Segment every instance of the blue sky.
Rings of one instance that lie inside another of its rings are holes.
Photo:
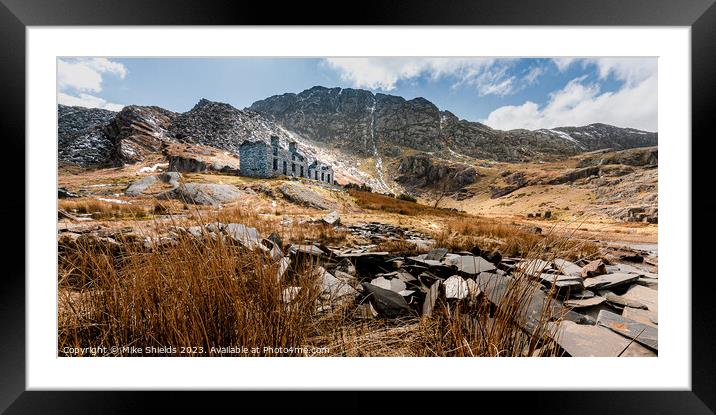
[[[277,94],[301,91],[316,85],[331,87],[358,88],[410,98],[423,97],[463,119],[482,122],[499,129],[526,128],[533,129],[586,124],[597,122],[657,131],[657,58],[534,58],[512,59],[477,58],[149,58],[58,58],[58,102],[64,104],[120,110],[125,104],[155,105],[179,112],[187,111],[201,98],[228,103],[238,108],[245,108],[255,101]]]

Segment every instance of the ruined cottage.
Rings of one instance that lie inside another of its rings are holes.
[[[278,136],[271,136],[271,144],[260,141],[244,141],[240,147],[240,173],[245,176],[267,178],[283,175],[287,176],[308,178],[332,184],[334,179],[334,175],[332,167],[317,160],[311,160],[299,151],[296,142],[289,142],[288,149],[281,147]]]

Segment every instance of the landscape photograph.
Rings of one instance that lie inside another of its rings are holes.
[[[658,61],[657,57],[57,57],[57,357],[658,357]]]

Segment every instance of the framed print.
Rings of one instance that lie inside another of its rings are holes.
[[[6,218],[19,218],[18,200],[24,207],[24,244],[13,231],[8,248],[15,250],[2,292],[2,374],[0,406],[8,412],[133,412],[157,395],[126,391],[251,390],[488,390],[526,409],[547,408],[551,411],[711,413],[714,407],[710,279],[693,265],[708,262],[707,245],[692,242],[692,196],[709,189],[707,172],[693,174],[701,156],[708,157],[708,102],[714,86],[712,39],[716,10],[710,1],[639,3],[540,2],[527,5],[456,2],[452,4],[370,5],[362,22],[347,14],[339,26],[323,25],[307,10],[294,5],[249,21],[247,11],[206,3],[96,5],[82,0],[60,5],[2,0],[2,72],[6,87],[2,120],[7,153],[21,165],[8,168]],[[186,409],[195,395],[172,393],[171,403]],[[342,396],[343,402],[363,402],[363,396]],[[276,402],[292,409],[292,399]]]

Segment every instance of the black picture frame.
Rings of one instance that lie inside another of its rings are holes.
[[[4,185],[5,194],[12,195],[13,202],[0,204],[4,218],[17,218],[22,214],[26,223],[33,219],[23,213],[25,206],[25,148],[25,30],[27,26],[113,25],[258,25],[266,24],[311,25],[331,24],[368,25],[436,25],[683,26],[691,27],[692,99],[692,189],[709,189],[711,180],[708,174],[697,174],[696,168],[708,166],[715,138],[710,131],[713,116],[709,110],[716,91],[716,0],[608,0],[466,1],[400,1],[390,2],[364,1],[350,11],[338,11],[338,3],[268,2],[241,3],[228,1],[146,0],[99,1],[85,0],[0,0],[0,77],[3,87],[0,116],[3,151],[14,174]],[[91,392],[25,391],[25,268],[24,261],[26,250],[24,228],[18,219],[5,224],[5,264],[0,290],[0,410],[8,414],[33,413],[126,413],[151,409],[150,403],[161,403],[163,413],[178,408],[185,412],[196,410],[208,411],[229,401],[232,407],[248,398],[215,394],[210,397],[203,393]],[[480,393],[459,400],[482,409],[481,401],[502,403],[512,413],[522,410],[533,412],[597,414],[614,413],[645,414],[674,413],[713,413],[716,408],[716,349],[714,330],[713,276],[709,273],[699,274],[695,266],[678,277],[686,280],[692,276],[692,388],[687,391],[512,392]],[[276,399],[261,395],[250,398],[260,405],[270,399],[270,410],[295,410],[302,406],[316,409],[316,401],[325,402],[325,398],[307,396]],[[376,405],[360,395],[339,395],[340,407],[325,406],[322,410],[342,410]],[[413,400],[393,399],[381,404],[381,409],[408,411],[414,404],[422,408],[425,400],[440,402],[422,395]],[[692,244],[692,258],[708,258],[710,244],[698,244],[695,237]],[[691,201],[693,207],[711,208],[715,205],[699,192],[693,192],[702,202]],[[705,237],[714,227],[705,223],[697,230]],[[397,385],[402,374],[386,374],[395,377]],[[613,376],[629,376],[623,372]]]

